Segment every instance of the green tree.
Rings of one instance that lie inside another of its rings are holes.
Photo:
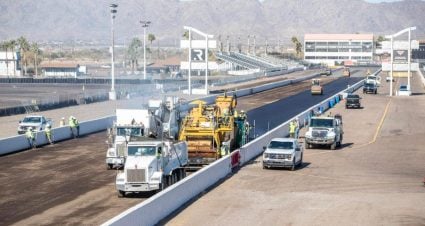
[[[297,37],[293,36],[291,39],[291,40],[294,45],[295,50],[296,52],[296,56],[299,57],[300,57],[300,56],[302,52],[302,45],[299,41]]]
[[[147,38],[151,45],[152,45],[152,42],[156,40],[156,38],[154,34],[148,34],[148,37]]]
[[[15,57],[15,50],[17,45],[17,41],[15,40],[10,40],[9,42],[9,46],[12,51],[12,55],[14,64],[13,72],[15,77],[16,77],[16,71],[17,63]]]
[[[132,68],[132,73],[134,73],[135,66],[137,69],[138,63],[137,59],[140,57],[141,53],[142,42],[141,40],[137,38],[133,38],[127,50],[128,59],[130,60],[131,70]]]
[[[21,61],[24,66],[24,71],[23,75],[25,75],[27,74],[28,56],[27,56],[30,49],[30,45],[26,38],[22,36],[17,40],[17,41],[19,48],[21,56]]]
[[[30,50],[33,55],[33,63],[35,70],[35,76],[39,75],[38,74],[38,66],[40,62],[38,58],[38,57],[41,53],[41,50],[39,48],[38,43],[35,42],[31,44],[30,49]]]
[[[6,59],[9,57],[8,56],[9,42],[7,41],[2,41],[4,42],[0,43],[0,47],[4,52],[5,50],[6,55]],[[7,60],[5,62],[6,64],[6,74],[8,77],[9,73],[9,63]]]
[[[184,37],[185,39],[189,39],[189,31],[185,31],[183,35],[181,36]]]

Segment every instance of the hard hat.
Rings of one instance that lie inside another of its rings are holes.
[[[47,128],[51,128],[51,125],[49,124],[48,123]]]
[[[28,129],[26,130],[32,131],[34,129],[32,127],[28,127]]]
[[[242,113],[246,112],[244,110],[240,110],[241,114]]]

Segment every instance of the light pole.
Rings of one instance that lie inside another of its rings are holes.
[[[110,4],[111,23],[111,43],[112,41],[111,50],[111,90],[109,94],[109,99],[112,100],[116,100],[115,83],[115,73],[114,54],[114,29],[113,27],[114,23],[115,15],[117,12],[117,10],[118,4]]]
[[[410,27],[405,29],[404,29],[392,35],[388,35],[384,37],[387,38],[389,38],[391,41],[391,60],[390,79],[390,96],[392,96],[393,92],[393,76],[394,52],[394,45],[393,47],[394,38],[399,36],[403,34],[404,33],[408,32],[408,60],[408,76],[407,74],[408,79],[408,83],[407,88],[408,86],[409,91],[411,91],[410,84],[410,79],[411,55],[410,57],[411,51],[411,31],[416,30],[416,27]]]
[[[149,25],[152,22],[148,21],[140,21],[140,23],[141,23],[144,30],[144,39],[143,43],[144,49],[144,80],[146,80],[146,29]]]

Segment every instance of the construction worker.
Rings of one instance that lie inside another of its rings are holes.
[[[34,148],[32,149],[36,148],[35,137],[35,133],[33,131],[32,127],[28,127],[26,132],[25,134],[31,148]]]
[[[295,138],[295,136],[296,126],[294,121],[291,121],[289,124],[289,132],[290,138]]]
[[[222,142],[222,144],[220,148],[220,153],[221,157],[223,157],[229,154],[230,140],[228,141]]]
[[[69,123],[68,121],[71,131],[71,132],[74,137],[78,137],[79,135],[79,123],[77,119],[73,116],[70,116],[69,119]],[[77,133],[74,133],[74,129],[75,131]]]
[[[51,126],[52,125],[48,124],[45,129],[45,131],[46,137],[49,143],[52,144],[53,144],[53,139],[52,135]]]
[[[246,114],[244,110],[241,110],[240,113],[240,117],[243,121],[246,117]]]

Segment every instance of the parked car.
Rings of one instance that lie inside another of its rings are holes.
[[[361,98],[359,95],[355,94],[348,94],[346,100],[345,108],[347,109],[350,108],[360,108],[361,106],[360,100]]]
[[[273,138],[267,146],[262,148],[264,149],[263,156],[263,169],[273,167],[288,167],[292,170],[295,170],[296,167],[302,165],[303,154],[304,148],[298,143],[297,139],[293,138]]]
[[[386,82],[390,82],[391,80],[391,76],[386,76]],[[395,80],[393,77],[392,81],[395,82]]]
[[[363,93],[370,93],[377,94],[377,84],[375,83],[366,83],[368,82],[364,83],[363,89]]]
[[[27,117],[26,115],[22,121],[19,121],[18,130],[18,134],[24,134],[30,126],[34,131],[41,131],[45,129],[47,125],[48,125],[52,126],[52,122],[51,119],[45,117],[40,115],[28,115]]]
[[[322,70],[320,74],[323,75],[329,76],[332,75],[332,70],[330,68],[326,68]]]
[[[411,91],[408,87],[407,85],[400,85],[400,87],[398,91],[398,96],[409,96],[411,95]]]

